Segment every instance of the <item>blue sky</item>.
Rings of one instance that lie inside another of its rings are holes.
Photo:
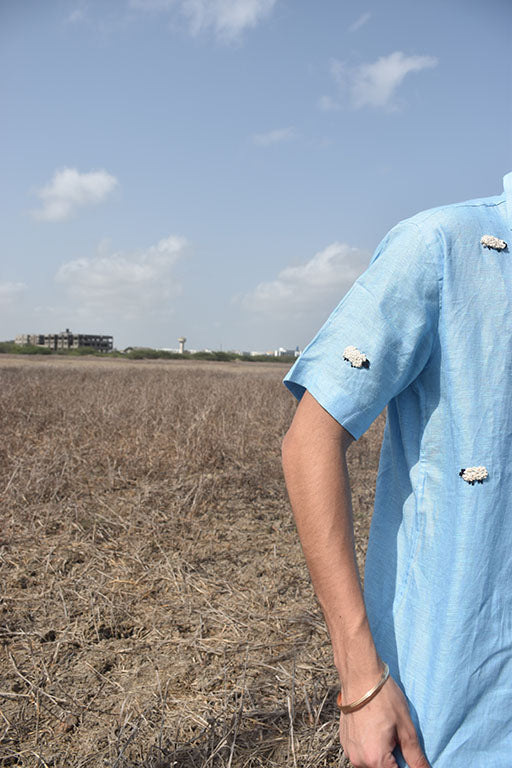
[[[185,335],[191,348],[264,350],[305,345],[368,263],[377,244],[396,222],[425,208],[502,192],[502,176],[512,168],[512,58],[510,54],[512,4],[505,0],[391,0],[374,4],[351,0],[39,0],[0,0],[1,123],[2,170],[0,188],[2,256],[0,274],[0,340],[20,333],[72,331],[113,334],[115,346],[177,347],[177,337]]]

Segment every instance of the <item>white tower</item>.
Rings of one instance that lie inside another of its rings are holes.
[[[178,339],[179,347],[179,353],[182,354],[183,354],[185,346],[186,338],[187,337],[181,337]]]

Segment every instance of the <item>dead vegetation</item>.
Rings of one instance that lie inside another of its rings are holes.
[[[338,740],[336,704],[337,683],[328,637],[312,589],[285,493],[280,462],[280,443],[294,412],[294,400],[281,383],[286,367],[117,363],[77,361],[66,365],[34,360],[19,366],[0,362],[1,601],[0,606],[0,766],[203,768],[286,766],[315,768],[344,765]],[[363,560],[383,423],[383,415],[349,451],[358,556]]]

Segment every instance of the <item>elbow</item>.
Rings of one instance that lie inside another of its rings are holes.
[[[290,454],[293,450],[294,437],[291,425],[288,430],[285,434],[281,442],[281,462],[284,469],[288,461]]]
[[[290,425],[281,442],[281,462],[285,478],[287,482],[290,476],[299,473],[315,460],[322,459],[325,451],[328,447],[328,441],[322,433],[311,429],[311,425],[296,417]]]
[[[305,478],[308,474],[308,468],[311,464],[312,456],[308,453],[308,449],[304,442],[302,431],[293,421],[281,442],[281,460],[282,472],[285,484],[290,501],[297,488],[303,484]]]
[[[281,443],[281,464],[286,477],[288,468],[297,464],[304,450],[303,439],[303,431],[297,423],[293,421],[284,436]]]

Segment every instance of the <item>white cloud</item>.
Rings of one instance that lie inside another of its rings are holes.
[[[177,261],[183,256],[187,243],[183,237],[169,236],[143,251],[135,253],[108,252],[106,242],[102,241],[96,255],[90,258],[79,258],[60,265],[54,280],[65,287],[80,318],[91,318],[114,317],[129,320],[170,312],[170,299],[181,293],[181,285],[174,275],[173,268]]]
[[[26,284],[21,282],[0,282],[0,307],[4,308],[13,305],[20,297],[22,293],[24,293],[27,288]]]
[[[130,6],[135,9],[151,11],[165,11],[170,12],[177,11],[187,19],[192,33],[197,34],[203,31],[212,31],[220,38],[227,40],[236,39],[246,29],[254,27],[272,12],[277,0],[130,0]]]
[[[55,171],[53,178],[47,185],[36,192],[42,202],[42,207],[32,213],[36,218],[47,221],[60,221],[67,218],[81,207],[100,203],[111,193],[118,183],[117,179],[104,170],[93,171],[86,173],[81,173],[74,168],[64,168]]]
[[[277,129],[266,132],[252,135],[253,142],[257,145],[265,147],[292,139],[295,134],[293,127],[289,127],[281,129]]]
[[[369,21],[371,17],[371,12],[364,12],[349,28],[350,33],[356,31]]]
[[[297,316],[314,313],[325,314],[326,307],[334,307],[369,263],[372,254],[344,243],[334,242],[321,251],[317,252],[309,261],[301,265],[287,267],[280,272],[275,280],[260,283],[253,291],[234,300],[248,310],[267,315],[288,315],[292,313]]]
[[[333,59],[330,67],[331,73],[338,87],[339,95],[336,99],[326,96],[321,97],[319,107],[325,110],[340,108],[341,104],[340,97],[346,91],[349,97],[351,105],[355,110],[365,106],[394,110],[398,107],[392,102],[397,90],[408,73],[418,72],[424,69],[435,67],[438,62],[436,57],[424,55],[416,55],[408,56],[400,51],[396,51],[386,56],[381,57],[374,62],[364,63],[351,68],[344,62]]]
[[[399,50],[387,56],[379,58],[376,62],[364,64],[356,69],[352,87],[352,95],[354,106],[358,108],[367,105],[377,107],[383,107],[390,103],[395,91],[403,81],[407,74],[436,66],[437,58],[430,56],[407,56]]]

